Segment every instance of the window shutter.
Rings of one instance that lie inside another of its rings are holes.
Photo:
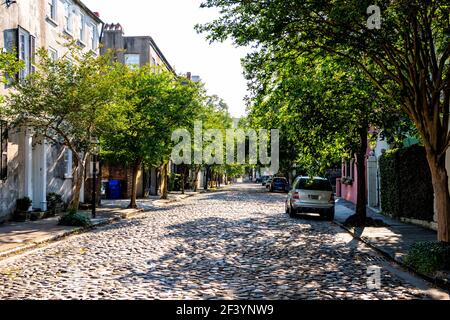
[[[35,72],[35,68],[34,63],[35,65],[36,44],[36,39],[35,37],[30,35],[29,40],[29,48],[30,52],[29,57],[30,55],[29,62],[29,69],[31,73],[33,73]]]
[[[8,137],[8,131],[6,126],[6,122],[0,120],[0,180],[6,180],[7,178],[7,163],[8,159],[7,159]]]

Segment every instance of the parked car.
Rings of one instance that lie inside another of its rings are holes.
[[[285,205],[286,212],[292,217],[301,212],[310,213],[319,213],[324,218],[330,221],[334,220],[335,210],[335,204],[334,195],[331,183],[327,179],[320,177],[316,177],[298,176],[295,180],[290,191],[289,190]]]
[[[262,178],[261,177],[257,177],[255,181],[255,183],[262,183]]]
[[[286,178],[282,177],[274,177],[271,182],[269,188],[270,192],[277,192],[275,191],[288,192],[289,190],[289,184]]]
[[[272,177],[270,177],[265,183],[265,185],[266,189],[270,189],[270,188],[272,181]]]
[[[261,177],[261,182],[263,186],[265,186],[267,182],[271,177],[272,176],[266,175],[265,175]]]

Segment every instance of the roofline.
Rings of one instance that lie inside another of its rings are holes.
[[[81,1],[79,0],[73,0],[76,4],[80,6],[83,10],[85,10],[88,15],[95,20],[100,24],[104,24],[104,22],[90,9]]]
[[[148,39],[150,43],[150,44],[160,57],[163,61],[166,66],[169,70],[170,71],[174,73],[173,67],[170,64],[162,52],[159,48],[154,40],[151,36],[126,36],[123,38],[141,38]]]

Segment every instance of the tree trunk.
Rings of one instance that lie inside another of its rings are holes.
[[[170,163],[166,162],[162,165],[161,174],[161,199],[168,199],[168,180],[167,182],[168,176],[168,168],[169,164]]]
[[[209,172],[210,170],[208,164],[205,169],[205,177],[204,186],[204,190],[208,190],[209,176]]]
[[[139,159],[135,161],[135,162],[132,169],[133,170],[132,175],[132,180],[131,199],[130,203],[128,207],[129,208],[137,208],[137,202],[136,204],[137,194],[137,177],[142,161],[143,160]]]
[[[75,167],[73,170],[73,175],[75,179],[74,184],[72,190],[72,198],[69,204],[69,209],[74,210],[78,210],[80,201],[80,194],[82,186],[85,176],[86,161],[88,157],[88,155],[86,152],[81,158],[78,156],[75,157]]]
[[[198,174],[201,168],[199,165],[195,165],[194,168],[195,168],[194,171],[193,187],[193,191],[196,192],[197,192],[198,186],[197,188],[198,180]]]
[[[427,149],[427,158],[430,169],[432,180],[434,195],[434,204],[437,215],[438,229],[438,241],[446,242],[450,242],[450,201],[447,170],[445,164],[445,153],[440,159],[431,151]]]
[[[367,203],[366,188],[366,154],[368,145],[367,130],[367,126],[362,126],[359,130],[360,139],[360,143],[359,150],[356,155],[357,167],[357,195],[356,212],[358,223],[361,226],[365,225],[366,219],[366,207]]]
[[[185,175],[186,167],[183,163],[182,167],[181,176],[181,186],[180,184],[181,193],[184,194],[185,192],[185,179],[186,173]]]

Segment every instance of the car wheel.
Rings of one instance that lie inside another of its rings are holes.
[[[293,209],[291,204],[289,204],[289,212],[288,212],[290,217],[292,218],[296,217],[296,213],[294,209]]]

